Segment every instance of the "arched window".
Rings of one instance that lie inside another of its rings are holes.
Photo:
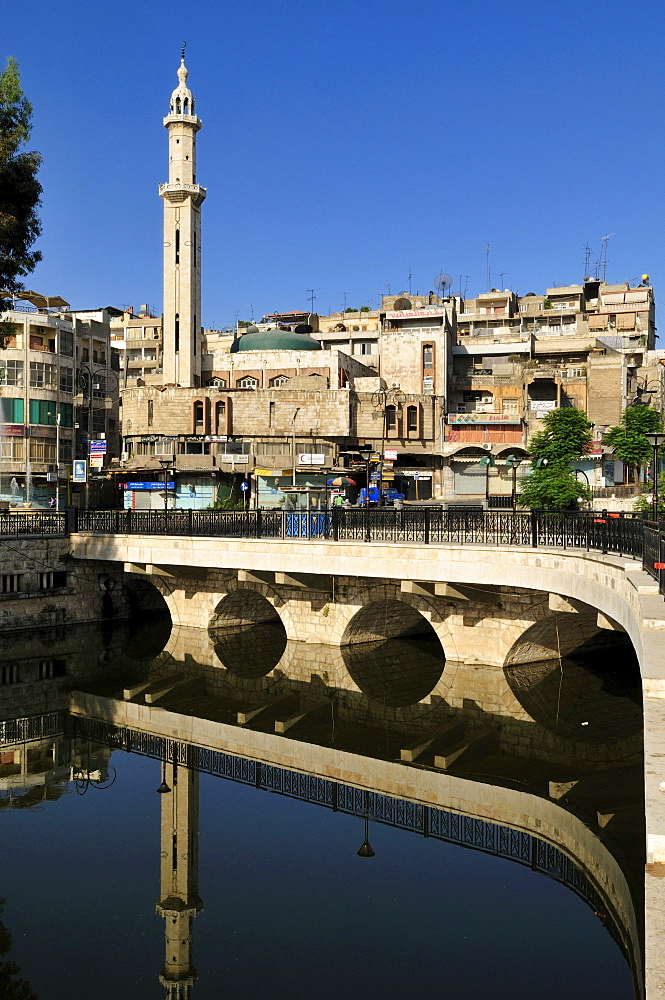
[[[236,388],[256,389],[259,387],[259,383],[257,379],[251,376],[246,376],[236,381]]]
[[[210,387],[223,388],[227,388],[227,381],[223,378],[219,377],[215,377],[205,382],[206,386]]]
[[[185,98],[183,104],[183,114],[188,115],[189,113],[189,103],[188,98]]]
[[[386,407],[386,432],[388,436],[395,436],[397,429],[397,410],[395,405],[391,404]]]
[[[203,434],[205,425],[205,417],[204,402],[201,400],[195,400],[192,404],[192,432],[195,434]]]
[[[227,409],[225,400],[217,400],[215,403],[215,434],[227,434]]]
[[[181,112],[181,104],[180,99],[181,98],[177,97],[175,103],[175,113],[179,115]]]
[[[284,375],[280,375],[270,379],[269,384],[270,387],[281,387],[286,383],[290,381],[290,378]]]
[[[433,345],[429,344],[425,344],[422,349],[423,353],[423,368],[429,368],[433,367],[433,358],[434,354]]]
[[[406,415],[407,423],[407,435],[411,437],[417,437],[419,433],[419,409],[417,405],[408,405]]]

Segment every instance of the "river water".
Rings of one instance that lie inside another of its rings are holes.
[[[3,640],[0,649],[0,817],[4,847],[0,864],[0,893],[4,902],[0,994],[4,998],[114,1000],[118,997],[211,1000],[224,996],[249,1000],[431,997],[469,1000],[587,998],[630,1000],[639,976],[639,934],[631,936],[624,914],[634,905],[640,922],[644,830],[640,807],[640,717],[635,670],[624,654],[581,657],[508,679],[534,723],[507,720],[496,739],[484,739],[473,691],[461,708],[429,706],[423,723],[416,706],[441,668],[440,654],[427,639],[392,640],[347,652],[344,664],[354,681],[329,710],[318,707],[279,737],[298,767],[259,766],[255,734],[275,740],[275,718],[297,717],[307,663],[319,686],[340,673],[339,653],[290,645],[264,625],[210,635],[154,623],[45,631]],[[109,715],[94,731],[68,714],[71,699],[85,692],[101,704],[138,704],[161,686],[156,719],[169,714],[234,728],[233,754],[180,753],[175,743],[134,743]],[[414,781],[423,771],[456,793],[450,800],[413,805],[418,796],[364,790],[361,782],[301,778],[313,761],[338,751],[375,768],[397,768]],[[441,768],[426,752],[413,763],[400,762],[400,749],[447,720],[463,726],[450,743],[462,751]],[[603,895],[602,879],[588,859],[614,858],[625,878],[629,899]],[[554,804],[575,821],[559,845],[543,834],[546,812]],[[478,814],[460,813],[461,787],[477,792]],[[512,801],[524,802],[520,823],[500,810]],[[242,733],[237,713],[259,710]]]

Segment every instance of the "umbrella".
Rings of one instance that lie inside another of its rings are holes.
[[[356,481],[347,477],[341,476],[340,477],[332,478],[327,480],[327,485],[332,486],[338,486],[338,487],[350,485],[357,485]]]

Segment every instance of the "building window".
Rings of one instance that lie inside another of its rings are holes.
[[[11,360],[5,360],[0,369],[0,385],[15,386],[23,386],[23,380],[24,370],[23,361]]]
[[[204,402],[200,400],[198,401],[194,401],[192,409],[193,421],[193,433],[199,434],[204,432]]]
[[[433,345],[425,344],[422,349],[423,365],[424,368],[429,368],[433,367],[433,356],[434,354]]]
[[[411,436],[417,436],[419,431],[418,408],[416,405],[411,405],[407,407],[407,433]]]
[[[387,436],[397,436],[397,407],[393,404],[386,406],[385,414],[386,428],[386,432]]]
[[[73,368],[61,367],[59,380],[60,392],[73,393]]]
[[[30,386],[36,388],[55,388],[56,382],[56,366],[51,364],[30,361]]]
[[[222,435],[227,433],[226,418],[226,402],[223,400],[217,400],[215,404],[215,432]]]
[[[40,590],[48,590],[67,587],[67,575],[66,571],[45,571],[38,574],[38,585]]]
[[[1,456],[3,460],[22,460],[24,456],[24,443],[22,438],[6,437],[0,437],[1,445]]]
[[[254,389],[258,389],[259,383],[257,379],[251,376],[246,376],[236,381],[236,387],[239,388]]]
[[[152,427],[154,415],[154,400],[147,400],[147,425]]]
[[[1,578],[2,582],[2,593],[4,594],[21,592],[22,588],[22,574],[3,574]]]
[[[40,661],[37,668],[37,680],[43,680],[66,675],[66,663],[65,659],[60,658],[58,659],[48,659]]]
[[[50,426],[55,426],[56,422],[55,416],[56,408],[56,403],[48,400],[42,400],[30,399],[29,406],[30,424],[36,424]]]
[[[284,375],[281,375],[270,379],[269,384],[270,387],[280,387],[289,382],[290,378]]]
[[[214,377],[205,383],[207,387],[225,388],[227,387],[227,383],[225,379],[218,377]]]
[[[11,423],[24,424],[24,400],[21,398],[14,399],[12,398],[4,397],[0,399],[0,423]]]
[[[56,444],[55,439],[34,438],[30,438],[29,445],[29,456],[31,461],[43,463],[54,463],[56,459]]]
[[[73,404],[69,403],[61,403],[59,405],[61,426],[69,428],[73,428]]]
[[[14,664],[0,666],[0,685],[3,686],[18,683],[18,667]]]
[[[519,413],[519,403],[518,399],[514,398],[504,398],[502,401],[502,412],[505,414],[512,414],[514,415]]]
[[[353,352],[355,356],[364,355],[374,354],[375,346],[373,341],[363,340],[353,341]]]
[[[73,441],[66,439],[61,439],[60,444],[59,462],[72,462],[73,458]]]

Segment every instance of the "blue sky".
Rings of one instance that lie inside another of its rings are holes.
[[[61,294],[77,308],[147,303],[161,311],[162,208],[156,186],[167,179],[167,132],[161,125],[176,78],[181,42],[186,38],[189,81],[204,125],[198,139],[198,179],[209,191],[203,210],[203,323],[215,327],[267,312],[306,307],[312,287],[319,313],[349,305],[377,304],[380,294],[409,288],[425,292],[442,269],[471,295],[486,290],[486,243],[491,244],[492,285],[535,292],[583,277],[585,242],[598,254],[601,235],[610,234],[607,277],[620,282],[649,272],[660,300],[665,279],[661,249],[665,206],[663,171],[665,6],[660,2],[497,0],[355,0],[104,0],[17,0],[3,5],[1,58],[12,54],[19,60],[24,88],[34,107],[33,146],[43,154],[42,261],[26,284],[47,294]]]

